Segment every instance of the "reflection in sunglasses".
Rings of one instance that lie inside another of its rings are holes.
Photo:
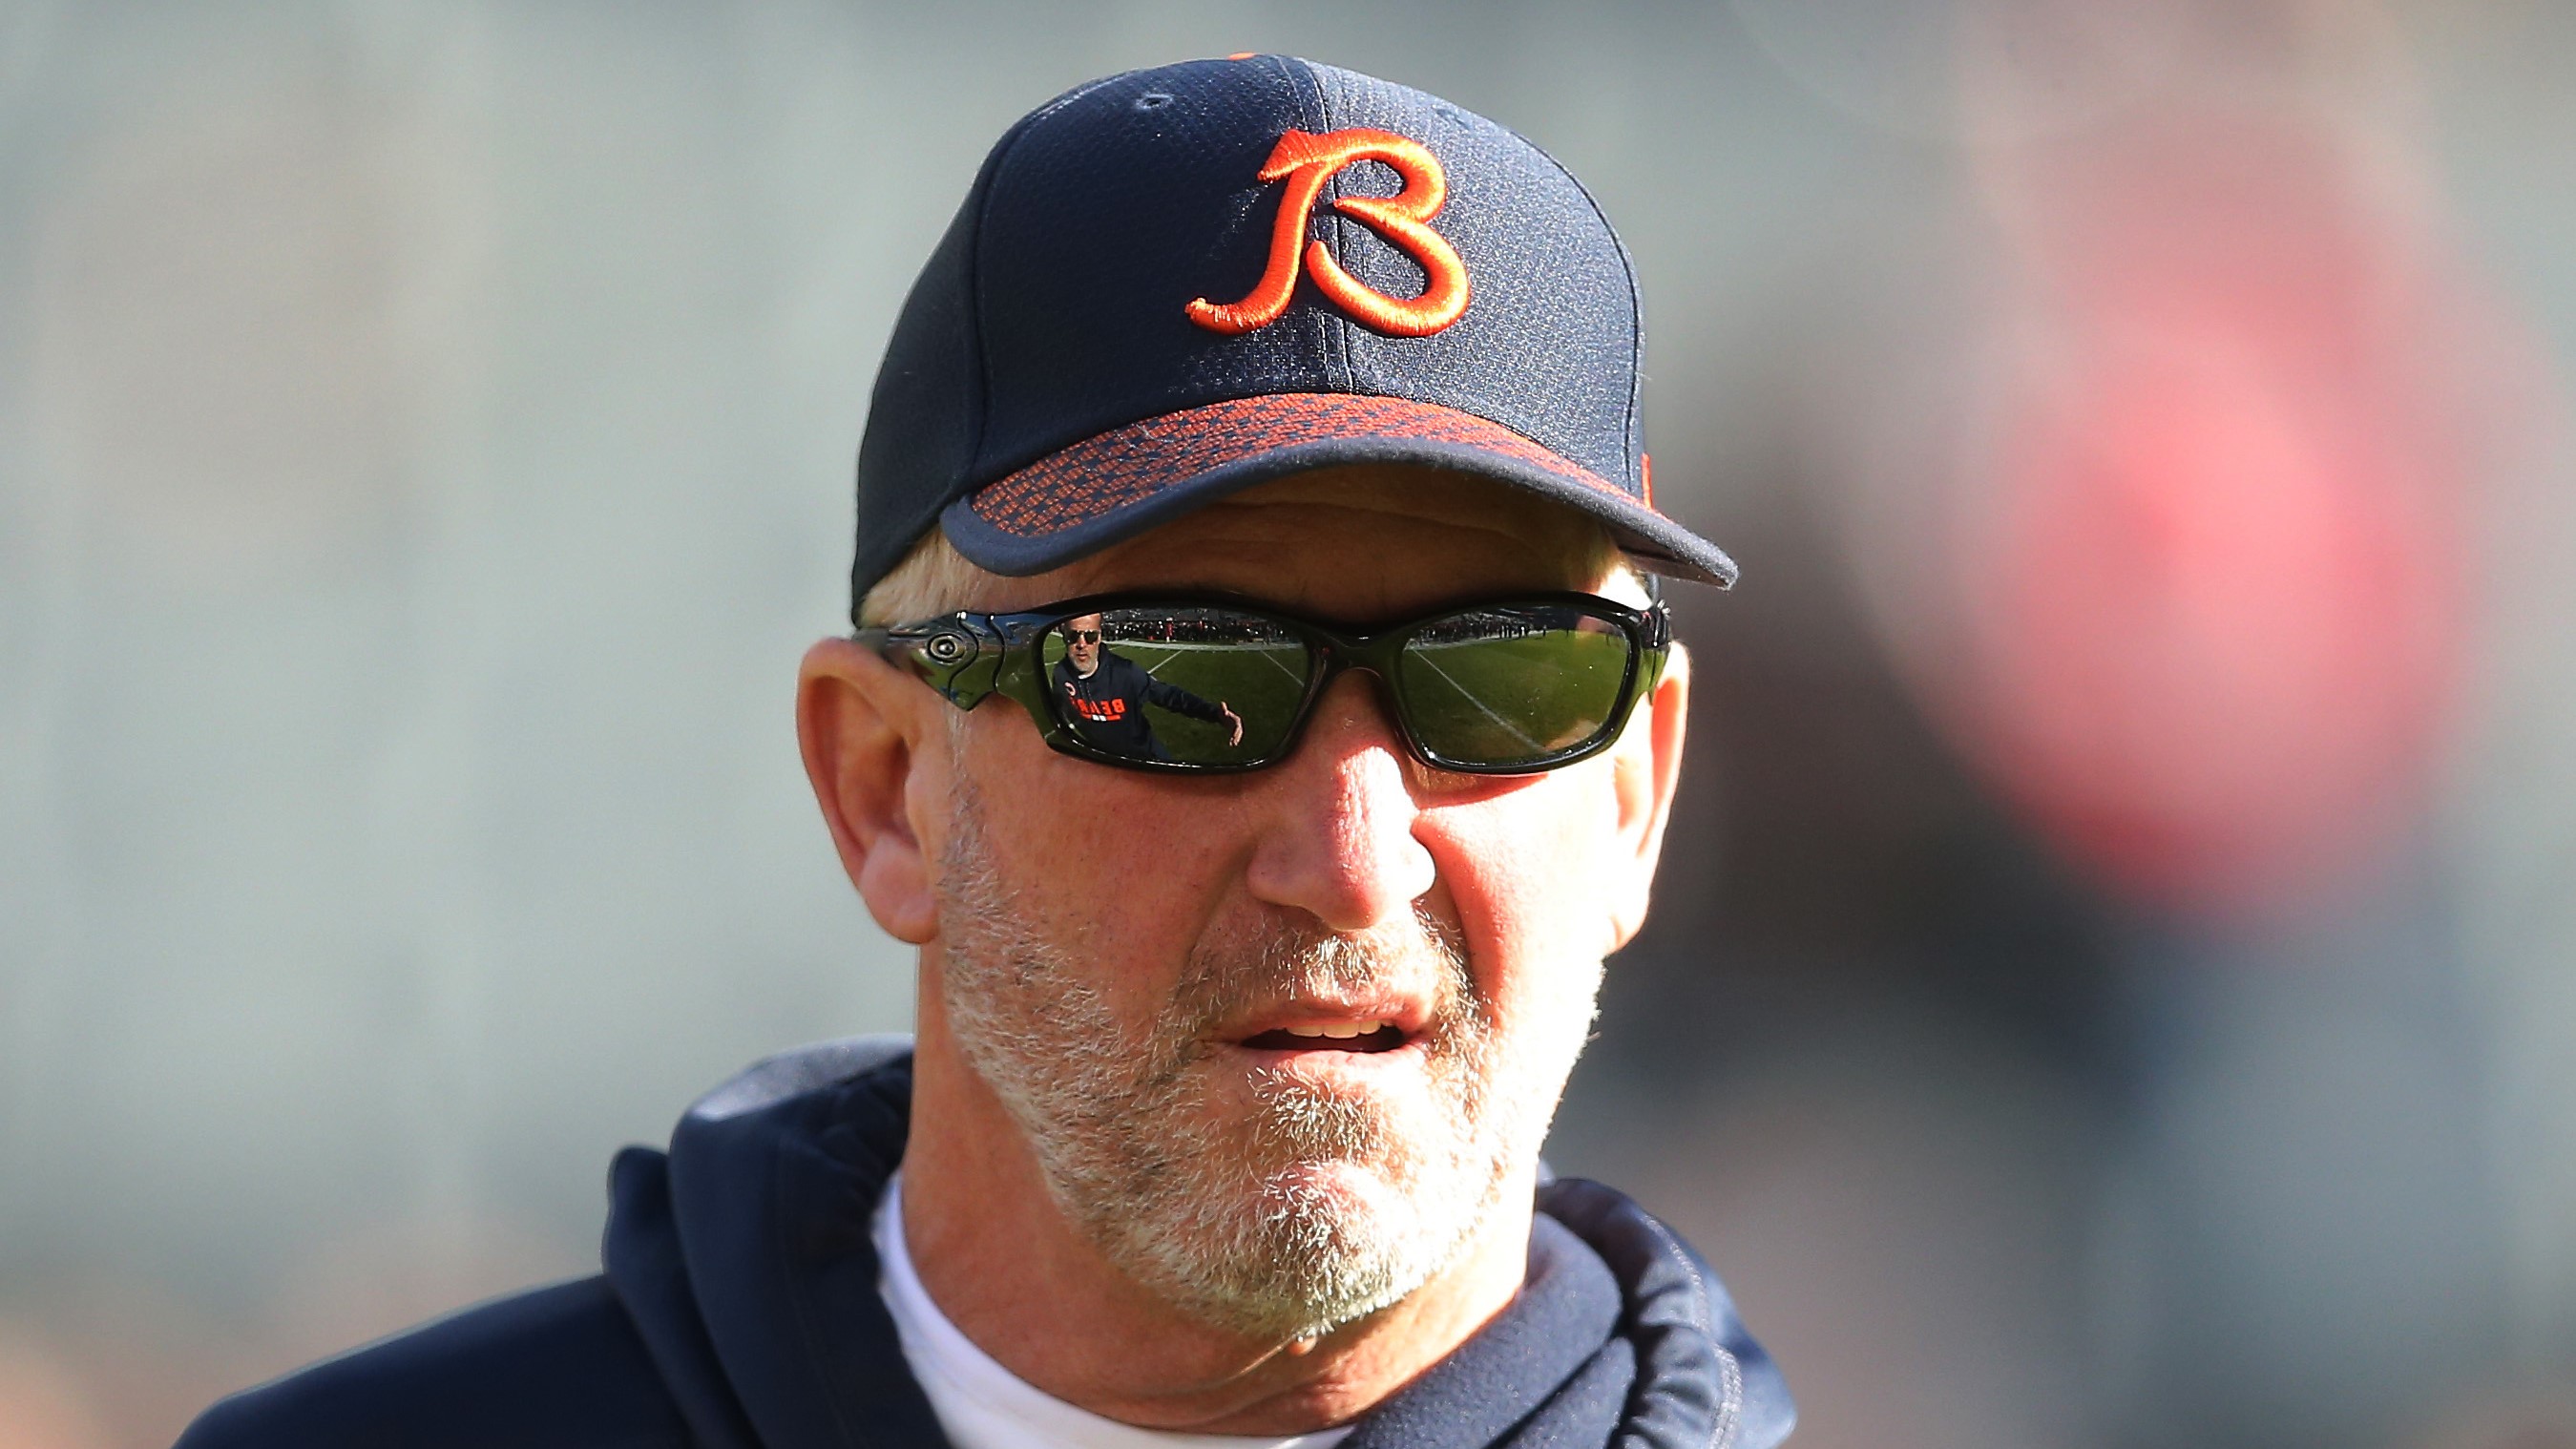
[[[915,668],[963,708],[995,688],[1020,699],[1058,750],[1113,764],[1195,770],[1257,768],[1279,760],[1330,679],[1348,667],[1377,673],[1409,754],[1437,768],[1506,775],[1553,768],[1607,748],[1637,697],[1633,687],[1657,677],[1666,645],[1660,607],[1642,611],[1589,595],[1551,595],[1458,607],[1364,635],[1224,603],[1085,601],[1009,616],[962,616],[905,627],[945,640],[962,627],[990,629],[1002,651],[979,687],[956,688],[970,661],[953,661],[922,643]]]
[[[1463,684],[1434,658],[1430,648],[1417,648],[1410,651],[1410,656],[1432,671],[1462,698],[1516,742],[1537,755],[1559,747],[1571,741],[1555,741],[1544,743],[1536,740]]]

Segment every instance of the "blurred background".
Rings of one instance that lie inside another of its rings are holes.
[[[1693,759],[1650,932],[1622,957],[1551,1151],[1559,1167],[1621,1183],[1705,1247],[1799,1391],[1804,1449],[2179,1445],[2535,1449],[2576,1444],[2576,466],[2568,430],[2576,266],[2576,6],[2550,0],[1716,0],[1598,4],[395,3],[0,3],[0,1446],[157,1446],[211,1397],[436,1311],[594,1264],[605,1164],[739,1064],[790,1042],[908,1024],[909,956],[872,927],[836,868],[797,768],[788,703],[797,654],[842,618],[850,467],[875,364],[900,298],[994,137],[1023,110],[1089,76],[1196,55],[1284,49],[1421,85],[1525,131],[1589,182],[1634,249],[1650,307],[1649,434],[1665,504],[1744,562],[1734,594],[1678,591],[1699,680]]]

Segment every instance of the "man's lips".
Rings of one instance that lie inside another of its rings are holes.
[[[1247,1022],[1224,1036],[1246,1049],[1255,1051],[1376,1053],[1398,1050],[1418,1038],[1429,1023],[1430,1011],[1424,1003],[1400,1000],[1344,1003],[1300,1003],[1299,1007]]]
[[[1266,1051],[1301,1051],[1324,1050],[1369,1053],[1400,1049],[1408,1039],[1402,1029],[1384,1021],[1364,1021],[1305,1028],[1279,1028],[1257,1033],[1240,1043],[1248,1049]]]

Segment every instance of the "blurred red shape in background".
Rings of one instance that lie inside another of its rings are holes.
[[[2005,241],[2001,365],[1969,401],[1975,438],[1953,498],[1939,608],[1953,621],[1931,689],[1972,757],[2046,835],[2124,895],[2205,916],[2269,915],[2360,877],[2419,810],[2463,674],[2465,522],[2480,470],[2474,400],[2481,377],[2510,370],[2509,348],[2473,344],[2478,308],[2362,136],[2322,108],[2204,95],[2143,103],[2074,130],[1989,144],[1978,159]]]

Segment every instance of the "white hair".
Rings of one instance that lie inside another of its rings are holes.
[[[900,563],[867,591],[859,608],[857,622],[864,627],[888,625],[974,608],[994,596],[997,576],[966,559],[946,538],[943,530],[934,526],[917,542]]]

